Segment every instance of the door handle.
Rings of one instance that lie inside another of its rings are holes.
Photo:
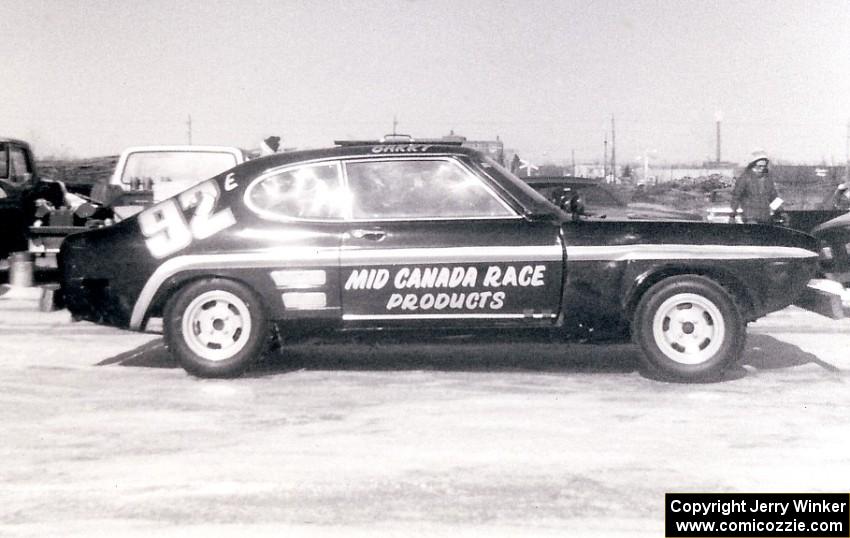
[[[366,229],[355,229],[350,232],[353,237],[359,239],[365,239],[373,241],[379,241],[383,240],[386,236],[386,232],[380,230],[374,229],[370,230]]]

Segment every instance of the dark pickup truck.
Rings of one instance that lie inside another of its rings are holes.
[[[12,252],[25,251],[36,253],[57,253],[62,241],[67,235],[99,225],[111,217],[110,211],[84,197],[69,193],[63,183],[42,177],[38,172],[32,150],[27,142],[12,138],[0,138],[0,230],[0,260]]]

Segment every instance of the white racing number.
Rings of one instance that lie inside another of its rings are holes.
[[[156,258],[163,258],[189,246],[193,240],[207,238],[235,224],[235,218],[230,208],[225,208],[217,212],[213,212],[221,193],[216,182],[211,180],[199,184],[183,192],[176,198],[170,198],[140,213],[138,219],[139,225],[149,251]],[[182,213],[193,208],[195,208],[188,222]]]

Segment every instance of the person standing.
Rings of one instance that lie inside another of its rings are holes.
[[[755,152],[752,159],[736,182],[732,193],[730,222],[735,222],[735,217],[739,208],[742,210],[743,223],[762,223],[767,224],[771,223],[772,209],[771,205],[777,198],[777,192],[768,170],[769,160],[764,152]]]

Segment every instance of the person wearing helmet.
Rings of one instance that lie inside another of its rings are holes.
[[[731,202],[732,214],[729,221],[733,222],[739,208],[743,211],[742,218],[744,223],[771,223],[772,215],[771,203],[777,199],[777,191],[768,171],[769,160],[764,152],[755,152],[752,159],[736,182],[733,189]]]

